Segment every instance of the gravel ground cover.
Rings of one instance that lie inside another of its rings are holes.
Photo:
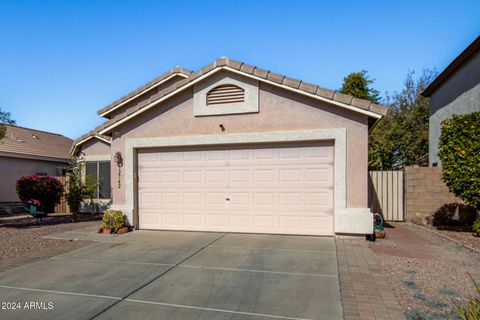
[[[452,311],[455,305],[465,305],[468,295],[475,295],[474,285],[468,274],[472,276],[476,281],[480,282],[480,255],[450,241],[427,231],[405,224],[397,223],[392,224],[393,228],[386,228],[387,239],[370,243],[370,247],[379,263],[388,277],[393,290],[401,305],[405,310],[408,319],[426,319],[430,320],[439,319],[456,319],[456,314]]]
[[[470,226],[462,226],[458,227],[452,226],[437,226],[427,225],[422,227],[424,227],[440,233],[453,239],[463,244],[473,248],[480,252],[480,237],[474,237],[472,234],[472,230]]]
[[[80,221],[75,223],[71,222],[70,215],[54,215],[56,216],[47,217],[40,223],[36,223],[35,219],[30,217],[12,217],[0,220],[0,271],[2,271],[16,267],[23,264],[32,262],[79,248],[89,243],[89,241],[75,241],[51,239],[46,239],[41,237],[48,234],[95,226],[100,226],[100,216],[81,216]]]

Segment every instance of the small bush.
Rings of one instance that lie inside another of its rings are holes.
[[[16,187],[16,191],[21,201],[27,202],[33,199],[40,201],[40,209],[46,213],[50,213],[54,211],[55,205],[59,203],[64,192],[64,189],[62,183],[54,177],[46,176],[23,176],[17,182]]]
[[[121,210],[106,210],[103,215],[102,222],[102,228],[105,229],[111,229],[113,233],[117,232],[120,228],[128,226],[127,225],[127,221],[126,217]]]
[[[457,306],[455,309],[458,318],[464,320],[476,320],[480,319],[480,284],[477,284],[470,274],[469,275],[473,283],[476,288],[477,294],[477,296],[470,296],[467,304],[465,307],[461,307]]]
[[[472,227],[472,232],[473,236],[478,237],[480,237],[480,218],[476,219]]]
[[[113,223],[113,218],[111,212],[113,210],[107,210],[103,213],[101,229],[112,229]]]

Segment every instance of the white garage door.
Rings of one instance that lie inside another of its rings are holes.
[[[333,145],[320,145],[277,147],[254,147],[230,149],[155,151],[141,151],[138,155],[139,182],[138,190],[139,228],[145,229],[219,231],[263,233],[326,235],[333,235]]]

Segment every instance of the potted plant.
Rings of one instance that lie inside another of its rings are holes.
[[[112,210],[106,210],[103,215],[102,219],[102,223],[99,233],[108,234],[112,233],[113,225],[113,223]]]
[[[127,221],[126,217],[123,213],[122,211],[118,210],[112,212],[113,222],[113,228],[115,233],[122,234],[126,233],[129,231],[127,225]]]
[[[121,210],[113,210],[109,209],[104,212],[102,220],[102,226],[99,232],[106,234],[114,233],[123,234],[128,232],[129,230],[126,217]]]
[[[28,207],[29,212],[31,213],[35,213],[37,212],[41,205],[39,200],[33,199],[29,199],[31,200],[27,201]]]

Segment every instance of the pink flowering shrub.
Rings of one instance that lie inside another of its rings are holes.
[[[64,191],[63,186],[59,180],[50,176],[23,176],[17,182],[16,189],[19,199],[25,202],[36,200],[40,206],[40,209],[46,213],[50,213],[54,211],[55,205],[59,203]]]

